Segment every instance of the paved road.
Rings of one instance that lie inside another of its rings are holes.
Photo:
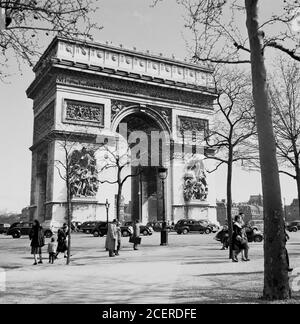
[[[213,239],[214,235],[201,235],[197,234],[181,235],[172,232],[169,236],[169,245],[165,247],[160,247],[160,236],[157,232],[151,237],[143,237],[141,248],[137,251],[132,251],[132,245],[128,243],[128,238],[123,238],[123,248],[119,257],[109,258],[104,248],[105,238],[95,238],[89,235],[81,234],[73,234],[72,262],[70,266],[66,266],[62,255],[53,266],[46,263],[46,259],[43,265],[33,267],[28,238],[14,239],[0,235],[0,266],[6,270],[6,291],[0,294],[0,303],[156,303],[210,303],[214,302],[235,303],[245,302],[254,303],[258,302],[262,291],[263,275],[263,243],[251,243],[250,253],[251,263],[240,262],[236,264],[228,260],[228,252],[220,250],[220,244]],[[300,232],[292,233],[288,248],[290,252],[292,267],[300,267]],[[294,302],[299,303],[300,295],[296,293]]]

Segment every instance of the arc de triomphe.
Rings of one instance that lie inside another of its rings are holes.
[[[115,178],[116,169],[106,170],[106,176],[101,168],[103,160],[108,158],[94,149],[99,138],[112,137],[119,129],[121,124],[127,124],[128,134],[137,131],[146,133],[148,138],[153,133],[163,132],[168,138],[166,146],[170,148],[171,154],[167,164],[168,172],[165,188],[165,198],[167,219],[175,222],[181,218],[209,219],[216,222],[216,201],[214,176],[206,173],[207,161],[203,161],[204,155],[210,154],[205,147],[204,137],[213,121],[214,112],[213,105],[216,93],[212,79],[212,70],[202,66],[150,54],[108,45],[70,40],[57,37],[51,43],[34,68],[35,79],[27,90],[27,96],[33,100],[34,126],[32,153],[32,169],[30,213],[31,219],[64,221],[66,216],[67,191],[63,173],[67,165],[71,170],[73,219],[79,221],[106,219],[105,203],[107,198],[110,203],[109,219],[115,218],[115,205],[117,186],[104,182]],[[158,176],[157,165],[142,166],[141,174],[128,180],[126,190],[132,191],[128,209],[135,218],[138,213],[143,223],[161,219],[162,186]]]

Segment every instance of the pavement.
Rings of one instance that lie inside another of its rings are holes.
[[[33,261],[30,251],[28,238],[14,239],[0,234],[0,269],[0,279],[5,272],[6,281],[5,288],[0,284],[0,304],[14,304],[18,303],[33,304],[73,303],[104,304],[163,304],[242,303],[263,303],[261,298],[263,287],[263,243],[250,243],[250,262],[233,263],[228,258],[228,252],[220,250],[221,246],[219,242],[215,241],[213,234],[207,235],[194,234],[182,235],[169,233],[169,246],[160,246],[160,233],[155,233],[150,237],[143,237],[139,251],[133,251],[132,247],[127,238],[123,238],[121,251],[118,257],[110,258],[104,248],[105,238],[95,238],[90,235],[82,234],[73,234],[72,239],[72,254],[71,263],[68,267],[62,254],[54,265],[48,264],[47,255],[44,253],[44,265],[32,266]],[[293,298],[289,303],[300,303],[300,293],[295,290],[300,290],[300,257],[300,232],[292,233],[288,246],[292,266],[295,270],[291,277],[294,289]]]

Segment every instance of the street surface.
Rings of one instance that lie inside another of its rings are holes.
[[[30,242],[28,238],[14,239],[0,234],[0,267],[4,268],[6,276],[6,291],[0,293],[0,303],[112,303],[122,303],[126,304],[147,303],[157,304],[162,303],[263,303],[260,299],[263,287],[263,243],[250,243],[250,262],[233,263],[228,258],[228,252],[220,250],[221,244],[213,239],[215,234],[203,235],[198,234],[178,235],[174,233],[169,233],[169,245],[164,247],[160,246],[160,233],[155,233],[150,237],[142,237],[142,244],[138,251],[133,251],[132,247],[127,238],[123,238],[123,246],[119,257],[110,258],[104,248],[105,238],[98,238],[85,234],[72,234],[72,261],[70,266],[65,266],[65,260],[61,254],[54,265],[48,264],[48,254],[44,253],[44,264],[34,266],[29,246]],[[300,269],[300,233],[291,233],[288,248],[291,260],[291,267]],[[300,293],[295,291],[292,303],[300,303]],[[296,279],[295,272],[291,276],[291,280]]]

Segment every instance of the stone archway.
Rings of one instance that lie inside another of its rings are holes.
[[[138,108],[134,108],[126,112],[126,116],[119,118],[119,125],[124,124],[126,125],[127,133],[127,140],[135,132],[144,132],[147,136],[147,146],[142,154],[146,153],[147,157],[146,166],[145,164],[137,166],[138,165],[131,166],[131,174],[139,174],[139,175],[131,178],[131,215],[132,219],[139,219],[143,224],[152,221],[162,220],[162,205],[163,201],[162,192],[162,186],[158,176],[158,167],[164,164],[162,150],[164,149],[163,144],[170,140],[169,132],[166,132],[167,127],[159,117],[147,110],[147,114]],[[153,133],[160,134],[162,140],[158,141],[153,137]],[[155,162],[153,159],[153,154],[159,154]],[[118,126],[115,131],[119,131]],[[145,158],[141,160],[145,163]]]

